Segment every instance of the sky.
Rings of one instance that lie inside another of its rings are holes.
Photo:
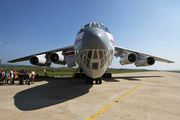
[[[175,63],[171,64],[156,62],[153,66],[143,67],[136,67],[134,64],[121,66],[119,62],[120,58],[115,57],[109,68],[121,68],[144,69],[173,70],[180,69],[180,18],[180,0],[90,0],[92,1],[84,0],[0,0],[0,59],[2,59],[2,63],[7,63],[7,61],[26,56],[59,48],[73,45],[78,31],[86,24],[90,22],[100,22],[107,26],[114,38],[115,44],[117,46],[145,53],[170,60],[175,61]],[[17,65],[30,65],[29,61],[24,62],[18,62]],[[62,67],[60,66],[52,63],[52,67]]]

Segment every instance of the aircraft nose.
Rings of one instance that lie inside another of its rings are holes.
[[[88,29],[87,29],[84,34],[82,38],[82,49],[106,49],[107,51],[109,43],[108,37],[106,33],[103,29],[97,27],[93,27]]]

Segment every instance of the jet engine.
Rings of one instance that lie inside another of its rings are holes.
[[[60,64],[65,65],[66,63],[64,56],[62,53],[62,51],[58,51],[60,52],[56,52],[52,53],[49,55],[50,61],[56,64]]]
[[[124,53],[120,54],[121,59],[120,62],[121,65],[131,64],[135,62],[137,59],[137,55],[134,53]]]
[[[34,65],[41,66],[50,66],[51,64],[51,62],[46,58],[46,54],[41,54],[43,55],[35,55],[30,58],[30,63]]]
[[[142,57],[144,58],[139,58],[137,62],[136,60],[136,64],[135,62],[136,67],[145,66],[149,66],[154,64],[155,63],[155,59],[152,57]]]

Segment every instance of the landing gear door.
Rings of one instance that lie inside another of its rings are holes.
[[[76,66],[76,63],[75,58],[76,60],[75,56],[75,52],[73,51],[68,51],[66,52],[65,53],[65,59],[69,68],[74,67],[72,66]]]

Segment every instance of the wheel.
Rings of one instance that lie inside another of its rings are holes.
[[[102,85],[102,77],[98,78],[100,80],[98,80],[100,85],[101,83]]]
[[[111,78],[112,76],[112,74],[111,73],[107,73],[107,78]]]
[[[99,80],[97,79],[96,79],[96,83],[97,85]]]

